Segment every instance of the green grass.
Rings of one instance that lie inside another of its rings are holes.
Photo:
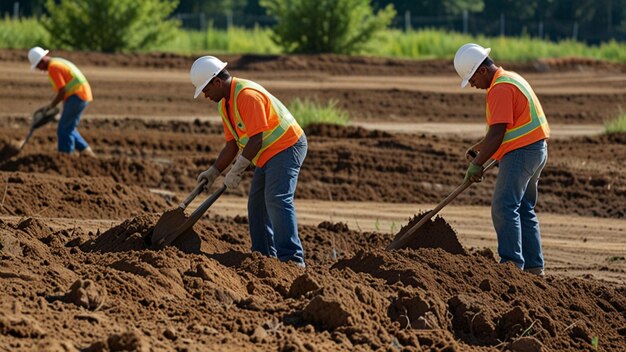
[[[611,120],[607,121],[604,125],[605,129],[605,133],[626,133],[626,113],[622,112],[619,116]]]
[[[452,59],[457,49],[466,42],[475,42],[492,49],[492,56],[495,60],[518,61],[530,61],[540,58],[581,57],[622,62],[626,62],[626,43],[612,41],[593,46],[570,40],[555,42],[525,36],[515,37],[496,37],[474,36],[434,29],[415,30],[407,32],[389,29],[382,32],[359,54],[365,55],[414,59]],[[175,39],[148,50],[189,54],[193,53],[264,54],[280,54],[283,50],[273,42],[271,29],[258,27],[247,29],[234,27],[228,30],[216,29],[211,23],[206,31],[188,30],[178,29]],[[50,36],[36,19],[27,19],[13,20],[6,17],[0,20],[0,48],[29,48],[36,45],[48,46]]]
[[[396,30],[388,30],[380,34],[378,38],[372,42],[364,54],[407,58],[432,59],[452,59],[457,49],[462,45],[469,42],[474,42],[492,49],[491,56],[496,60],[519,61],[530,61],[542,58],[575,57],[582,57],[600,59],[613,61],[626,62],[626,44],[614,41],[607,42],[597,46],[590,46],[580,42],[569,40],[553,42],[525,36],[519,37],[497,37],[471,36],[458,33],[432,29],[404,32]]]
[[[6,17],[0,21],[0,48],[29,48],[35,46],[46,46],[49,42],[50,37],[48,33],[38,21],[34,19],[22,19],[14,20],[8,17]]]
[[[333,99],[329,100],[325,105],[317,102],[306,99],[302,100],[302,99],[297,98],[288,103],[288,109],[303,128],[311,124],[322,123],[328,124],[345,125],[349,122],[349,115],[347,111],[337,107],[337,101]]]
[[[251,29],[245,29],[236,27],[232,27],[228,30],[216,29],[211,26],[205,31],[179,30],[174,40],[152,49],[153,50],[191,54],[192,53],[205,52],[239,54],[247,53],[264,54],[278,54],[282,51],[271,39],[271,30],[258,27]]]
[[[594,336],[592,339],[591,344],[593,348],[593,349],[597,351],[599,346],[599,340],[598,336]]]

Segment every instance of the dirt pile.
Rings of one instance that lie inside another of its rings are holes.
[[[308,269],[247,252],[249,242],[245,220],[216,217],[199,222],[194,229],[202,242],[199,252],[186,252],[176,247],[155,251],[148,248],[144,240],[157,218],[152,216],[141,216],[119,224],[102,233],[79,234],[84,241],[76,241],[69,230],[54,232],[40,220],[31,219],[18,223],[0,223],[0,238],[12,238],[2,243],[18,242],[21,251],[1,246],[0,290],[5,298],[0,306],[0,349],[28,349],[53,345],[79,349],[207,349],[279,349],[334,350],[342,349],[487,350],[506,348],[517,350],[527,347],[555,350],[591,349],[596,336],[604,350],[619,351],[626,348],[626,288],[600,284],[594,281],[551,277],[544,279],[521,272],[512,265],[501,265],[483,254],[452,254],[441,249],[406,249],[391,252],[382,250],[390,235],[358,233],[339,223],[322,223],[319,227],[302,226]],[[323,255],[335,249],[344,240],[346,251],[335,251],[335,258]]]
[[[351,126],[314,125],[308,128],[309,151],[301,172],[296,197],[307,199],[428,203],[438,203],[461,183],[466,164],[462,156],[467,146],[476,141],[468,139],[449,138],[427,135],[406,135],[367,130]],[[107,177],[122,184],[188,193],[195,185],[197,175],[212,163],[224,142],[220,126],[197,122],[179,123],[174,121],[145,123],[134,118],[117,122],[113,120],[93,121],[84,134],[97,145],[96,152],[103,156],[97,159],[85,158],[71,159],[61,158],[51,150],[54,139],[53,130],[45,131],[32,140],[28,150],[0,165],[0,170],[42,173],[70,177],[88,176]],[[618,218],[625,218],[623,200],[626,193],[625,166],[620,162],[626,155],[625,133],[600,136],[553,140],[549,142],[549,160],[540,180],[540,197],[537,207],[540,212]],[[472,186],[453,201],[455,205],[490,205],[497,170],[493,169],[482,183]],[[251,177],[245,177],[240,188],[228,194],[246,196]],[[15,131],[0,128],[0,138],[9,138]]]
[[[439,248],[452,254],[468,254],[459,241],[455,230],[440,216],[435,216],[435,218],[427,221],[409,235],[408,242],[400,248],[411,248],[415,249],[424,248]],[[411,218],[408,223],[401,228],[394,238],[395,241],[404,236],[428,214],[428,212],[423,212]]]
[[[122,218],[143,213],[151,213],[161,211],[168,206],[163,198],[153,194],[147,190],[136,186],[129,186],[114,182],[109,178],[95,178],[89,177],[69,178],[50,175],[7,172],[0,173],[2,180],[0,188],[3,192],[1,213],[5,215],[58,217],[83,219],[87,218],[106,219]]]

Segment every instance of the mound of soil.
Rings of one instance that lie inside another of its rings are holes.
[[[0,234],[19,242],[22,253],[5,258],[0,269],[0,291],[5,298],[0,303],[0,349],[35,349],[44,346],[65,346],[76,349],[143,350],[218,349],[225,344],[235,349],[356,350],[394,349],[425,350],[491,350],[501,348],[520,350],[529,346],[538,350],[590,350],[596,336],[605,350],[618,351],[626,349],[626,288],[585,280],[553,277],[541,278],[522,272],[513,265],[502,265],[480,254],[453,254],[441,249],[405,249],[398,251],[381,250],[389,235],[358,233],[341,224],[325,223],[317,227],[302,226],[307,255],[307,270],[247,251],[249,240],[244,219],[213,218],[199,222],[194,229],[203,243],[200,252],[188,253],[174,247],[154,251],[146,247],[142,238],[156,220],[151,217],[139,217],[119,224],[101,234],[88,234],[88,241],[77,247],[67,246],[70,236],[54,234],[40,220],[34,219],[16,224],[0,222]],[[353,252],[345,252],[330,260],[319,253],[331,253],[339,236],[345,238]]]
[[[160,212],[168,206],[165,200],[143,188],[116,183],[109,178],[93,178],[89,177],[69,178],[51,175],[5,172],[1,172],[3,186],[2,209],[0,213],[6,215],[59,217],[83,219],[87,218],[106,219],[122,218],[144,213]]]
[[[409,221],[409,223],[401,228],[394,238],[395,241],[406,236],[410,236],[403,240],[407,241],[405,245],[399,248],[411,248],[415,249],[424,248],[439,248],[453,254],[467,254],[465,250],[459,241],[456,232],[441,216],[437,216],[433,219],[427,221],[417,229],[410,234],[406,234],[425,217],[429,212],[425,212],[412,217]]]
[[[403,203],[439,203],[461,183],[466,164],[462,154],[475,140],[425,135],[392,134],[350,126],[312,125],[307,128],[309,150],[300,175],[297,193],[298,198],[329,200],[376,201]],[[124,185],[158,188],[186,193],[195,187],[196,177],[214,161],[224,142],[221,127],[209,124],[190,122],[186,124],[153,121],[147,125],[138,120],[125,120],[116,125],[114,120],[103,121],[97,120],[83,132],[96,146],[99,159],[83,158],[71,159],[61,158],[51,150],[54,138],[53,131],[44,131],[33,139],[25,152],[0,164],[0,170],[77,177],[84,176],[105,177]],[[550,140],[549,145],[549,159],[539,183],[540,194],[537,209],[541,212],[617,218],[626,217],[623,205],[626,189],[626,182],[622,176],[626,169],[620,161],[626,157],[626,134],[615,133],[607,135]],[[479,205],[489,206],[497,173],[496,169],[489,172],[482,183],[474,185],[457,197],[452,204]],[[245,177],[240,188],[228,194],[246,196],[251,181],[249,177]],[[14,129],[0,129],[0,139],[12,136]]]

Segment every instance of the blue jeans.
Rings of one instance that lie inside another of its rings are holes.
[[[304,266],[304,252],[298,234],[294,197],[301,166],[306,156],[308,146],[304,133],[295,144],[272,157],[263,167],[257,167],[254,172],[248,202],[248,215],[252,246],[252,251],[257,251],[267,256],[276,257],[282,261],[293,261]]]
[[[520,269],[540,268],[544,267],[539,223],[534,210],[537,200],[538,192],[537,187],[540,174],[547,162],[547,144],[545,139],[512,151],[504,155],[499,164],[499,169],[491,207],[492,219],[498,239],[498,252],[502,262],[514,262]]]
[[[80,152],[88,147],[87,143],[77,130],[77,126],[84,111],[89,103],[80,99],[77,95],[71,95],[64,103],[63,109],[57,130],[58,142],[58,152],[71,153],[76,149]]]

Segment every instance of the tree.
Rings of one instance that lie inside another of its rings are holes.
[[[50,33],[53,45],[82,50],[91,50],[107,52],[114,52],[128,50],[146,49],[171,39],[179,23],[167,18],[177,5],[177,0],[88,0],[62,0],[57,4],[52,0],[46,0],[46,7],[51,16],[43,19],[43,25]]]
[[[286,51],[294,53],[333,53],[348,54],[358,52],[374,35],[378,31],[387,27],[395,15],[395,11],[391,4],[374,14],[369,0],[261,0],[260,4],[267,9],[268,14],[275,16],[279,23],[273,28],[274,34],[274,41]]]

